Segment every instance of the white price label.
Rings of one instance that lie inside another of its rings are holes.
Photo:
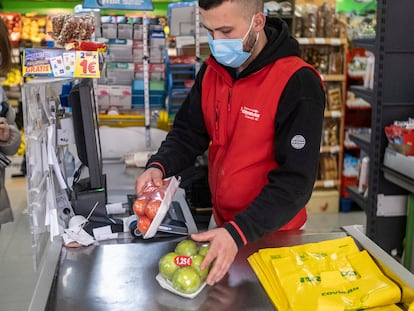
[[[311,41],[307,38],[299,38],[297,39],[300,45],[301,44],[309,44],[310,42]]]
[[[331,147],[330,153],[331,152],[332,153],[336,153],[340,151],[340,147],[338,146],[335,146]]]
[[[340,118],[342,114],[340,110],[339,112],[338,110],[336,111],[331,111],[331,116],[335,118]]]
[[[331,40],[331,45],[339,45],[341,44],[341,40],[338,38],[331,38],[330,42]]]
[[[332,180],[326,180],[325,182],[324,180],[324,184],[323,182],[325,188],[330,188],[335,186],[335,182]]]

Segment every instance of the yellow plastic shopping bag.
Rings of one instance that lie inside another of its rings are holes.
[[[351,237],[289,247],[268,249],[261,250],[249,257],[249,261],[270,298],[278,310],[313,311],[361,310],[376,307],[385,307],[399,302],[401,294],[399,287],[383,274],[366,251],[360,251]]]
[[[346,255],[358,252],[359,250],[351,236],[338,239],[300,245],[291,247],[271,248],[262,249],[248,258],[249,262],[256,274],[269,297],[278,310],[288,310],[289,306],[288,299],[274,270],[272,260],[280,261],[287,260],[295,262],[293,263],[307,261],[311,258],[317,258],[321,259],[327,257],[340,258]],[[313,278],[311,277],[305,279],[308,280]],[[296,266],[292,264],[291,267]]]

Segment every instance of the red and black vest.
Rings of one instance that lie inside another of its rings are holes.
[[[211,58],[206,60],[207,68],[202,81],[202,107],[205,125],[212,141],[209,149],[208,160],[210,189],[212,194],[213,213],[216,222],[219,227],[232,220],[237,213],[246,209],[259,194],[264,186],[268,183],[268,172],[279,167],[275,160],[274,151],[275,122],[279,101],[285,87],[289,80],[295,72],[304,67],[314,68],[298,57],[292,56],[277,60],[245,78],[234,80],[224,68]],[[280,230],[299,229],[306,222],[306,212],[304,207],[292,220]]]

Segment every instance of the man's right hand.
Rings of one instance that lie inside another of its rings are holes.
[[[137,196],[141,195],[146,185],[150,183],[154,184],[156,186],[161,186],[163,183],[163,174],[161,170],[153,167],[146,169],[142,174],[137,177],[135,184],[135,189]]]

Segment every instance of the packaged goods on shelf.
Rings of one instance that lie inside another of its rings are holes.
[[[328,154],[324,153],[326,154],[321,154],[320,161],[320,179],[323,180],[336,180],[338,177],[338,170],[337,155],[333,154]]]
[[[98,84],[97,87],[98,104],[99,110],[106,110],[110,107],[116,107],[119,109],[131,109],[131,98],[132,94],[131,85],[102,85]]]
[[[166,70],[166,64],[164,63],[151,63],[148,65],[149,79],[149,80],[154,81],[165,80]],[[144,78],[144,67],[142,63],[135,63],[134,74],[134,79],[137,80],[143,80]]]
[[[108,82],[121,85],[121,84],[130,85],[132,80],[134,79],[134,63],[118,62],[109,62],[106,64],[105,77],[105,78]]]
[[[389,147],[398,152],[404,155],[409,156],[414,156],[414,119],[411,118],[406,121],[395,121],[394,124],[385,127],[385,133],[387,137],[389,143]]]
[[[5,22],[9,30],[9,35],[10,41],[14,44],[18,44],[19,41],[21,37],[22,27],[22,17],[20,13],[0,13],[0,18],[2,18]]]
[[[391,125],[385,127],[385,131],[388,141],[388,145],[385,151],[384,160],[384,165],[404,175],[414,179],[414,119],[410,118],[406,121],[396,121]]]
[[[106,57],[108,62],[132,62],[133,60],[133,47],[134,45],[133,40],[123,39],[110,39],[105,43],[108,45],[108,49]]]
[[[295,26],[293,30],[294,37],[305,37],[309,38],[318,37],[323,37],[338,38],[344,36],[344,29],[343,24],[336,13],[335,6],[325,3],[319,6],[314,4],[295,4]]]

